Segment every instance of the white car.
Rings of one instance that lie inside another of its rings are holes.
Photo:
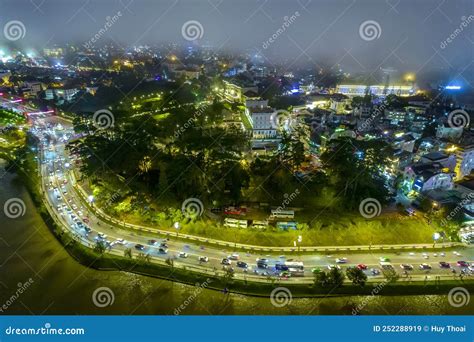
[[[115,243],[118,244],[125,245],[127,242],[122,238],[118,238],[120,239],[116,239]]]
[[[208,262],[209,260],[209,258],[205,256],[201,256],[197,259],[201,262]]]
[[[228,255],[228,259],[233,260],[239,260],[239,255],[235,253],[233,254],[229,256]]]
[[[336,263],[341,264],[347,263],[348,259],[347,261],[347,258],[337,258],[335,261]]]
[[[328,265],[327,267],[329,270],[336,269],[340,270],[342,268],[338,265]]]
[[[187,258],[188,256],[188,254],[184,252],[180,252],[179,255],[179,257],[183,258]]]

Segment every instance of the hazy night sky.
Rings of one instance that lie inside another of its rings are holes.
[[[411,71],[421,75],[433,72],[448,72],[465,84],[473,83],[474,35],[474,17],[445,49],[440,46],[470,15],[474,15],[474,1],[468,0],[277,0],[89,0],[0,0],[0,24],[2,28],[9,20],[19,20],[26,26],[26,37],[16,42],[25,47],[32,44],[39,49],[49,44],[70,42],[82,43],[88,40],[104,26],[107,16],[112,16],[121,10],[122,16],[104,35],[96,45],[112,40],[123,46],[167,42],[188,43],[181,34],[181,28],[186,21],[197,20],[204,29],[203,38],[193,43],[197,44],[209,44],[219,49],[240,49],[248,51],[259,51],[272,62],[284,59],[287,66],[331,64],[340,64],[348,71],[369,73],[380,67],[392,67],[402,72]],[[363,40],[359,33],[360,24],[369,20],[377,21],[381,29],[380,36],[372,40]],[[285,16],[291,17],[298,11],[299,15],[265,50],[262,45],[283,25]],[[1,34],[0,46],[6,42]]]

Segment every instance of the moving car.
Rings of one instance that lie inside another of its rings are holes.
[[[198,257],[199,262],[208,262],[209,260],[209,258],[205,256],[199,256],[199,259]]]
[[[183,258],[187,258],[188,256],[189,255],[185,252],[180,252],[179,255],[179,257]]]
[[[449,268],[451,267],[449,263],[442,261],[440,261],[439,264],[440,267],[443,268]]]
[[[249,265],[245,262],[241,261],[237,261],[236,266],[237,264],[237,267],[243,268],[247,268],[248,266]]]
[[[140,250],[144,250],[145,248],[146,247],[140,244],[136,244],[135,247],[135,249]]]
[[[431,265],[424,263],[422,265],[421,263],[419,267],[420,269],[421,270],[430,270],[432,269]]]
[[[165,247],[160,247],[159,249],[159,253],[165,254],[168,253],[168,249],[164,248]]]
[[[356,267],[361,270],[367,270],[367,266],[364,264],[358,264]]]
[[[403,270],[408,271],[409,271],[413,270],[413,266],[409,264],[401,264],[400,266]]]
[[[228,259],[233,260],[239,260],[239,255],[235,253],[231,254],[229,257],[228,255]]]
[[[221,262],[221,264],[226,265],[231,265],[232,261],[227,258],[223,258]]]
[[[466,268],[469,267],[469,263],[468,263],[465,261],[457,261],[457,266]]]
[[[343,263],[341,264],[347,263],[348,259],[347,261],[347,258],[337,258],[335,261],[335,262],[340,264]]]

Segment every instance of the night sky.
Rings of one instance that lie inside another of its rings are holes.
[[[112,42],[124,47],[134,45],[173,42],[185,44],[210,45],[219,50],[239,50],[262,54],[270,63],[283,62],[288,66],[317,66],[341,64],[345,71],[357,73],[369,73],[382,67],[392,67],[402,72],[414,72],[418,74],[449,73],[452,78],[466,85],[473,82],[474,33],[474,0],[286,0],[81,0],[0,0],[0,23],[2,27],[11,20],[20,20],[26,28],[25,37],[15,43],[20,46],[40,49],[47,45],[69,43],[85,43],[105,25],[107,16],[112,17],[120,11],[121,15],[100,39],[96,45]],[[198,21],[202,26],[202,38],[190,42],[184,39],[182,33],[183,24],[191,20]],[[361,24],[368,21],[377,23],[380,29],[375,26],[376,34],[368,39],[362,39],[360,33]],[[464,22],[466,27],[450,43],[442,44]],[[269,44],[270,38],[293,16],[293,21]],[[6,42],[1,34],[0,46]]]

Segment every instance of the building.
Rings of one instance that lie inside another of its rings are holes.
[[[384,110],[384,115],[386,119],[390,121],[391,123],[396,125],[397,124],[401,122],[404,122],[406,117],[407,113],[405,110],[387,109]]]
[[[445,154],[441,152],[432,152],[422,156],[421,157],[419,162],[424,164],[431,163],[436,163],[440,164],[443,168],[448,168],[452,173],[455,169],[456,165],[456,157],[455,155],[451,155]]]
[[[393,148],[412,153],[413,152],[416,140],[411,134],[404,134],[402,135],[397,137],[393,140],[392,145]]]
[[[420,164],[414,164],[406,167],[403,173],[404,181],[411,190],[421,193],[431,190],[438,189],[448,190],[453,188],[454,182],[454,173],[450,172],[440,164],[436,163],[423,164],[419,163]]]
[[[474,168],[474,145],[470,145],[462,147],[457,147],[455,152],[456,158],[456,162],[455,171],[457,180],[460,180],[469,175],[473,172]]]
[[[349,96],[364,96],[370,94],[377,96],[385,96],[391,94],[402,96],[409,96],[414,94],[414,90],[413,86],[409,85],[391,85],[387,86],[383,85],[358,85],[337,85],[336,92],[342,94]]]
[[[461,138],[463,131],[463,127],[451,127],[446,123],[438,126],[436,132],[436,137],[440,139],[455,140],[457,140]]]
[[[277,131],[276,112],[273,108],[269,107],[255,107],[250,109],[253,130],[252,135],[253,139],[274,139],[278,138]]]

